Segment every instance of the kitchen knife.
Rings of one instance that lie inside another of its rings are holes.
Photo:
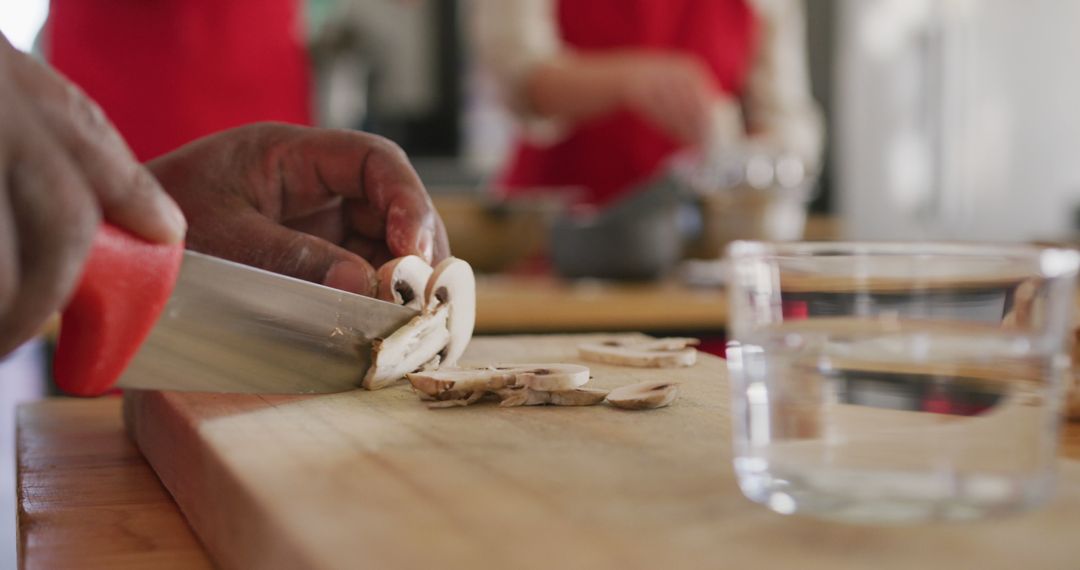
[[[188,251],[180,245],[151,244],[106,223],[98,232],[78,287],[62,316],[60,335],[54,359],[54,375],[57,385],[70,395],[97,396],[115,387],[191,391],[297,394],[338,392],[357,388],[369,364],[371,340],[389,335],[417,314],[415,310]]]

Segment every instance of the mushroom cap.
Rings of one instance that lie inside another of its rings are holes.
[[[463,260],[451,257],[444,260],[437,265],[427,283],[425,294],[425,310],[433,310],[444,304],[449,305],[448,328],[451,336],[442,358],[442,366],[454,367],[471,340],[475,324],[476,302],[476,289],[475,278],[471,266]]]
[[[422,309],[425,299],[426,286],[434,269],[418,256],[409,255],[391,260],[380,267],[377,272],[378,284],[376,294],[376,298],[418,310]]]

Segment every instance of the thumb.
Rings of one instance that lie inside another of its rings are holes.
[[[371,264],[358,255],[313,235],[288,228],[253,211],[230,224],[237,230],[230,233],[231,239],[223,243],[190,243],[192,248],[266,270],[350,292],[368,296],[374,296],[377,283],[376,271]]]

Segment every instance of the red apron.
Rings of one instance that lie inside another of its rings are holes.
[[[255,121],[272,120],[303,124],[311,124],[309,63],[302,41],[301,2],[293,0],[51,0],[46,51],[52,64],[87,92],[101,106],[141,160],[147,160],[209,133]]]
[[[702,59],[723,91],[736,97],[740,95],[750,69],[756,43],[756,16],[744,0],[558,0],[557,21],[563,42],[576,51],[584,53],[630,48],[694,54]],[[501,183],[507,193],[515,194],[539,187],[577,187],[585,190],[583,202],[602,206],[652,175],[672,153],[680,148],[680,143],[638,114],[623,109],[575,125],[566,138],[551,146],[540,146],[520,142]]]

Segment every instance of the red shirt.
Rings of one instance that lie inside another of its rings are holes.
[[[297,0],[51,0],[47,32],[47,51],[51,63],[98,102],[140,159],[147,160],[207,134],[251,122],[271,120],[303,124],[311,123],[310,70],[303,39],[301,6]]]

